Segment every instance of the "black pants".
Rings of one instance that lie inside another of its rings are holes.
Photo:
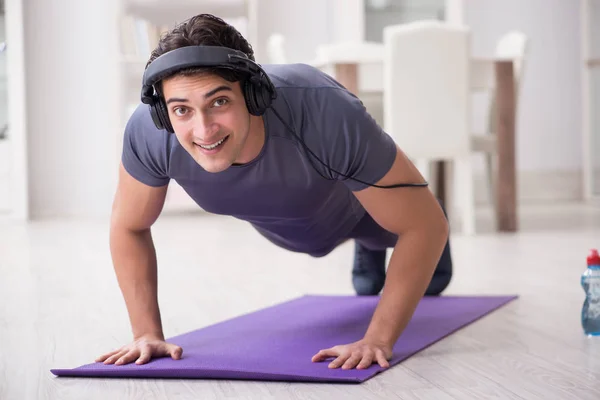
[[[386,230],[376,223],[367,212],[365,215],[349,235],[349,238],[354,239],[363,246],[371,250],[378,251],[384,251],[395,246],[398,239],[397,235]],[[452,275],[452,263],[449,239],[448,239],[440,258],[431,281],[425,295],[438,295],[449,285]],[[440,204],[447,219],[447,214],[443,204]]]

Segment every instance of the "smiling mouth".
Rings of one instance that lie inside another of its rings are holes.
[[[212,150],[218,147],[224,143],[229,137],[229,135],[228,135],[217,142],[213,144],[209,145],[203,145],[195,143],[193,143],[200,147],[207,150]]]

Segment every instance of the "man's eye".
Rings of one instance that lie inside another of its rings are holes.
[[[185,108],[181,107],[175,107],[173,111],[176,116],[183,116],[188,111]]]
[[[229,101],[225,98],[220,98],[214,101],[213,106],[218,107],[224,106]]]

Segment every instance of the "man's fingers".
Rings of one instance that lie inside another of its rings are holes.
[[[151,348],[148,346],[144,346],[146,347],[143,347],[140,353],[140,355],[136,361],[136,364],[141,365],[139,364],[144,364],[150,361],[152,354]]]
[[[174,360],[178,360],[181,358],[183,351],[181,347],[173,344],[168,344],[167,347],[167,351],[171,356]]]
[[[176,345],[170,344],[163,342],[153,341],[155,342],[146,342],[134,343],[134,345],[107,353],[97,358],[97,361],[106,364],[111,364],[122,365],[134,362],[139,365],[149,362],[153,356],[170,356],[176,360],[180,359],[183,351],[181,347]]]
[[[128,363],[132,362],[137,358],[138,358],[140,353],[139,349],[135,348],[133,349],[132,349],[124,355],[119,358],[115,364],[118,365],[128,364]]]
[[[124,350],[120,350],[111,356],[107,358],[104,362],[104,364],[112,364],[116,361],[121,357],[126,354],[127,354],[128,350],[126,349],[122,349]]]
[[[119,350],[114,353],[104,361],[104,364],[112,364],[117,360],[123,355],[127,353],[128,350],[122,349],[120,350]]]
[[[387,368],[389,367],[389,363],[384,354],[382,350],[376,350],[375,354],[378,364],[383,368]]]
[[[342,369],[351,369],[355,367],[361,360],[363,358],[363,354],[360,352],[355,352],[348,358],[342,366]]]
[[[368,368],[372,364],[374,357],[374,355],[372,351],[367,351],[365,353],[357,367],[357,369],[364,369]]]
[[[95,361],[98,362],[103,362],[107,359],[113,355],[117,353],[122,350],[113,350],[113,351],[106,353],[98,357]]]
[[[330,348],[331,349],[326,349],[320,350],[317,354],[313,356],[312,361],[315,362],[319,362],[331,357],[336,357],[340,354],[338,352]]]
[[[342,353],[344,354],[341,354],[334,360],[329,364],[329,368],[338,368],[346,362],[350,356],[350,354],[346,353]]]

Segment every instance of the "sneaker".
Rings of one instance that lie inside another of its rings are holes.
[[[355,251],[354,262],[352,272],[352,280],[353,286],[357,294],[363,296],[378,295],[383,288],[386,276],[386,250],[371,250],[363,246],[355,240]]]

